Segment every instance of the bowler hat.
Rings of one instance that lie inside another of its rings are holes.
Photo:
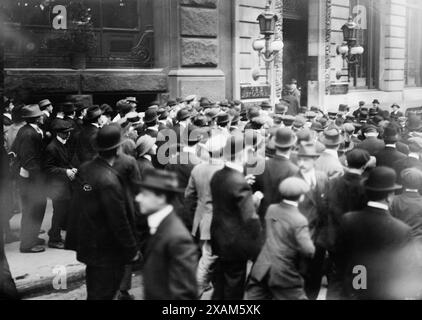
[[[107,125],[100,129],[94,138],[94,142],[93,144],[96,150],[101,152],[102,151],[109,151],[117,148],[125,141],[122,138],[121,131],[120,127],[115,124],[110,124],[112,125]]]
[[[76,112],[79,112],[83,110],[88,109],[88,106],[82,102],[78,102],[74,104],[76,105],[75,106]]]
[[[48,107],[52,105],[53,104],[49,101],[51,100],[45,99],[43,100],[41,100],[38,105],[39,105],[39,106],[41,110],[45,110]]]
[[[384,140],[390,142],[397,142],[399,139],[399,134],[397,126],[393,124],[389,124],[384,130]]]
[[[186,97],[184,101],[188,103],[193,102],[191,101],[195,100],[196,96],[194,95],[190,95]]]
[[[219,109],[215,108],[210,108],[212,109],[207,109],[205,112],[205,116],[209,117],[209,118],[213,119],[217,118],[217,117],[219,113]]]
[[[229,105],[229,104],[228,100],[224,99],[226,100],[222,100],[219,104],[219,106],[224,107],[228,107]]]
[[[380,104],[379,100],[378,99],[374,99],[372,103],[373,104]]]
[[[326,146],[337,146],[341,144],[344,140],[338,128],[327,128],[323,133],[323,134],[320,139],[321,143],[322,143]]]
[[[365,106],[366,102],[364,101],[360,101],[359,103],[359,107],[361,107]]]
[[[407,188],[408,189],[416,189],[418,190],[422,188],[422,171],[419,170],[415,168],[411,168],[404,170],[401,174],[402,181],[403,183],[403,187]]]
[[[258,108],[254,107],[253,107],[248,110],[248,119],[253,120],[251,119],[256,118],[260,116],[260,110]]]
[[[159,191],[174,193],[184,193],[184,189],[180,188],[177,176],[175,173],[162,170],[149,169],[144,172],[144,178],[142,182],[138,182],[137,185],[142,189],[154,190]]]
[[[62,105],[62,112],[66,113],[70,113],[76,110],[76,108],[74,104],[70,102],[67,102]]]
[[[173,107],[177,105],[177,102],[174,100],[170,100],[167,102],[167,106],[169,107]]]
[[[273,113],[278,114],[283,114],[287,112],[289,106],[284,103],[281,102],[281,103],[275,105],[275,112]]]
[[[201,128],[202,127],[206,127],[208,126],[207,119],[205,116],[200,115],[196,117],[195,117],[193,121],[193,124],[196,126]]]
[[[89,121],[92,120],[98,119],[103,113],[99,106],[92,106],[88,108],[87,113],[85,118]]]
[[[402,187],[396,183],[397,176],[394,170],[390,168],[386,167],[378,167],[373,169],[372,169],[367,180],[364,182],[364,186],[368,191],[381,192],[391,192],[402,189]]]
[[[339,110],[337,111],[342,112],[347,112],[349,107],[347,106],[349,105],[344,104],[340,104],[339,106]]]
[[[396,107],[400,109],[401,107],[396,103],[395,103],[390,107],[392,108]]]
[[[294,121],[293,126],[298,129],[302,128],[306,124],[306,120],[305,118],[301,116],[297,116]]]
[[[209,106],[212,104],[211,101],[207,98],[204,97],[200,99],[200,106],[204,108],[210,107]]]
[[[191,114],[189,110],[185,109],[181,109],[177,114],[176,119],[177,117],[177,121],[183,121],[190,118],[191,116]]]
[[[52,131],[58,133],[65,133],[73,131],[74,129],[69,121],[64,120],[62,121],[55,121],[52,126]]]
[[[136,143],[136,148],[138,155],[138,157],[144,156],[154,145],[156,143],[156,139],[148,135],[144,135],[139,138]]]
[[[323,132],[324,130],[324,129],[321,123],[319,122],[313,122],[311,125],[310,129],[317,132]]]
[[[292,147],[296,144],[297,140],[296,136],[292,130],[287,128],[281,128],[276,131],[275,138],[275,145],[277,148],[286,149]]]
[[[285,179],[279,186],[279,191],[283,199],[284,198],[296,198],[301,196],[302,195],[307,193],[310,189],[307,183],[302,179],[294,177],[293,177]]]
[[[157,112],[159,120],[164,120],[168,118],[168,113],[166,109],[167,108],[161,107],[163,108],[159,108]]]
[[[298,157],[307,158],[318,158],[321,156],[320,155],[317,151],[316,145],[314,143],[310,142],[305,142],[305,141],[301,143],[298,152]]]
[[[37,104],[33,104],[35,105],[28,105],[24,107],[23,108],[21,112],[21,116],[23,119],[32,118],[37,118],[42,116],[43,114],[43,112],[42,112]]]
[[[158,119],[158,115],[156,110],[150,109],[145,112],[144,121],[146,124],[150,124],[156,122]]]
[[[125,114],[131,111],[132,109],[131,103],[126,100],[121,100],[117,102],[116,106],[119,111]]]
[[[346,154],[347,163],[349,168],[356,169],[360,169],[367,165],[371,158],[371,156],[368,151],[361,149],[354,149]]]

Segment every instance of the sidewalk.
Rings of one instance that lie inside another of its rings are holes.
[[[23,254],[19,252],[19,242],[5,245],[5,250],[11,272],[19,292],[23,298],[31,295],[54,291],[53,284],[53,279],[58,276],[59,270],[65,270],[66,274],[60,274],[61,277],[65,276],[67,280],[67,287],[70,287],[72,283],[80,281],[84,278],[85,270],[85,266],[76,260],[76,252],[70,251],[51,249],[47,247],[45,253],[33,254]],[[49,200],[43,224],[42,229],[48,232],[51,224],[52,210],[51,203]],[[21,214],[13,216],[11,223],[13,231],[19,231],[20,226]],[[39,236],[48,242],[48,235],[44,234]]]

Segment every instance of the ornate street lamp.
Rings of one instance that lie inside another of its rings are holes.
[[[260,34],[264,36],[263,38],[260,38],[254,41],[252,46],[253,50],[257,52],[260,59],[263,59],[266,64],[266,80],[267,86],[269,83],[269,73],[271,66],[271,64],[275,59],[278,53],[283,49],[284,45],[281,40],[273,39],[272,41],[271,37],[275,34],[276,22],[279,20],[276,14],[270,11],[271,5],[271,0],[267,1],[267,2],[265,11],[258,16],[257,21],[259,22]]]
[[[358,34],[359,26],[354,22],[352,17],[350,17],[348,22],[342,27],[344,43],[337,47],[337,54],[342,56],[343,60],[348,64],[348,78],[350,82],[350,72],[352,67],[356,68],[355,69],[354,76],[354,86],[357,87],[357,78],[359,62],[360,56],[362,56],[364,52],[364,48],[357,43]]]

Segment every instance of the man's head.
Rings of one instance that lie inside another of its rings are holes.
[[[95,106],[88,107],[87,112],[85,118],[85,120],[89,123],[95,124],[95,123],[99,124],[100,123],[100,119],[103,113],[99,106]]]
[[[303,180],[299,178],[296,178],[292,177],[294,178],[289,178],[284,180],[280,185],[279,187],[279,191],[283,200],[293,201],[296,202],[300,201],[303,196],[308,192],[309,192],[309,187],[304,180]]]
[[[399,111],[400,107],[397,103],[394,103],[391,108],[392,108],[393,112],[395,112]]]
[[[176,174],[170,172],[159,170],[148,170],[144,175],[143,181],[139,183],[140,190],[135,200],[138,204],[142,214],[148,216],[164,208],[172,203],[175,195],[184,191],[179,186],[178,180]]]
[[[349,152],[348,152],[346,156],[348,168],[352,169],[356,169],[364,171],[366,168],[371,159],[371,156],[368,151],[360,149],[355,149]]]
[[[379,100],[377,99],[375,99],[372,104],[373,104],[373,107],[377,109],[379,108],[380,104]]]
[[[53,110],[53,106],[49,99],[45,99],[39,102],[39,106],[42,111],[44,111],[44,110],[51,114],[52,114]]]
[[[315,165],[315,161],[320,157],[320,154],[318,154],[317,149],[314,143],[310,142],[302,142],[299,148],[298,155],[298,165],[301,171],[304,172],[308,172],[314,169]]]
[[[100,129],[97,134],[95,138],[94,145],[95,149],[98,151],[99,155],[105,159],[110,159],[115,158],[120,147],[124,141],[122,138],[121,130],[120,126],[114,124],[110,124],[112,125],[107,125]]]
[[[297,141],[297,137],[294,132],[290,129],[286,128],[280,128],[276,131],[275,136],[275,143],[276,153],[279,154],[287,154],[291,152],[292,148],[296,145]]]
[[[22,108],[21,116],[23,120],[27,122],[27,123],[39,125],[43,124],[43,114],[38,105],[27,105]]]
[[[367,180],[363,183],[366,190],[367,197],[369,201],[382,202],[386,202],[390,203],[396,191],[401,189],[401,186],[396,184],[397,177],[395,172],[393,169],[386,167],[379,167],[372,169]]]
[[[323,143],[326,148],[329,149],[334,150],[338,150],[339,146],[344,142],[344,140],[339,129],[336,127],[328,127],[323,133],[323,134],[320,139],[321,143]]]
[[[422,154],[422,138],[414,137],[415,138],[411,138],[408,140],[408,144],[410,151],[410,152],[420,154]]]
[[[68,140],[70,137],[71,133],[73,130],[73,128],[71,124],[67,121],[58,121],[54,123],[53,122],[52,130],[57,136],[64,140]]]

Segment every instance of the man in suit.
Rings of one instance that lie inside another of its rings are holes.
[[[38,237],[44,216],[46,207],[46,197],[44,193],[44,176],[42,172],[43,162],[43,154],[45,149],[44,140],[44,133],[39,127],[43,114],[37,105],[30,105],[22,108],[22,118],[26,121],[26,125],[22,127],[19,131],[12,147],[12,151],[17,155],[17,161],[19,164],[19,187],[22,205],[21,237],[20,250],[23,253],[39,253],[45,251],[44,245],[44,241]]]
[[[422,138],[416,138],[411,138],[408,140],[408,144],[410,151],[408,157],[401,160],[396,161],[393,168],[397,171],[395,172],[400,175],[398,182],[401,183],[401,173],[406,169],[415,168],[422,171],[422,163],[421,159],[422,151]]]
[[[282,200],[277,188],[284,179],[297,175],[299,169],[291,162],[290,157],[292,149],[296,144],[297,138],[291,129],[281,128],[277,130],[274,139],[273,137],[276,150],[275,156],[266,162],[264,173],[256,177],[256,182],[253,190],[261,191],[264,196],[259,209],[258,214],[262,221],[264,221],[265,215],[268,208],[271,204],[276,204]]]
[[[217,261],[213,279],[214,291],[212,300],[239,300],[243,299],[248,260],[255,260],[262,245],[262,231],[260,221],[256,211],[251,188],[244,176],[244,165],[246,161],[245,139],[243,135],[235,135],[230,138],[224,150],[224,155],[227,161],[223,169],[215,173],[211,181],[211,193],[213,201],[213,217],[211,225],[211,242],[212,252],[219,257]]]
[[[367,193],[367,197],[369,201],[364,209],[346,214],[341,221],[338,240],[336,244],[337,266],[342,280],[343,298],[348,299],[378,300],[391,299],[402,299],[412,297],[412,292],[408,292],[414,288],[408,281],[407,275],[411,274],[409,268],[412,264],[410,258],[415,255],[410,246],[411,229],[400,221],[392,217],[389,210],[389,206],[396,190],[402,187],[395,184],[396,175],[393,169],[386,167],[378,167],[372,170],[364,185]],[[365,276],[365,283],[363,287],[356,280],[359,275]],[[359,268],[360,272],[355,271]]]
[[[196,166],[201,163],[201,161],[198,156],[197,144],[202,140],[203,131],[193,125],[189,125],[182,136],[181,149],[177,154],[170,157],[169,162],[165,168],[166,171],[173,172],[177,175],[180,188],[186,189],[188,185],[192,170]],[[187,211],[183,193],[175,196],[174,206],[175,210],[182,219],[188,229],[191,230],[193,223],[193,217],[192,212]]]
[[[326,251],[325,247],[321,245],[321,217],[325,214],[324,198],[328,181],[327,175],[323,172],[315,170],[315,162],[320,156],[314,143],[310,142],[303,142],[300,147],[297,155],[299,170],[298,177],[305,181],[309,189],[304,195],[303,199],[299,205],[299,211],[306,217],[309,224],[310,233],[316,246],[315,254],[313,258],[309,263],[305,278],[305,290],[309,299],[316,300],[319,294],[323,273],[323,267]]]
[[[77,136],[75,136],[75,154],[78,164],[82,164],[88,161],[93,160],[97,155],[97,151],[93,148],[92,142],[95,136],[98,132],[100,127],[100,118],[102,114],[101,109],[97,106],[93,106],[88,108],[84,126]]]
[[[52,199],[53,205],[53,214],[51,228],[49,232],[49,247],[56,249],[64,249],[65,245],[61,237],[61,230],[66,230],[67,222],[72,194],[71,183],[74,180],[78,170],[71,164],[72,160],[70,151],[68,146],[68,142],[70,135],[73,130],[71,123],[67,122],[59,123],[58,121],[52,128],[56,135],[52,142],[47,147],[45,153],[45,161],[44,168],[47,179],[47,184],[48,196]]]
[[[362,210],[366,207],[367,201],[366,193],[362,183],[364,179],[363,175],[368,167],[371,165],[372,159],[370,155],[366,150],[355,149],[347,154],[347,168],[344,176],[333,179],[329,183],[324,198],[326,204],[324,214],[320,222],[322,231],[321,236],[317,244],[325,248],[329,253],[328,286],[328,299],[338,299],[340,295],[341,283],[342,279],[339,278],[336,269],[336,256],[335,247],[338,235],[340,223],[342,218],[346,213],[356,211]]]
[[[396,121],[396,122],[400,119],[398,118],[402,118],[404,115],[403,113],[398,110],[400,110],[400,106],[397,103],[393,104],[392,107],[391,107],[393,111],[391,112],[390,117],[392,121]]]
[[[318,159],[315,164],[315,169],[326,173],[329,179],[336,178],[344,174],[344,168],[339,159],[338,152],[339,146],[344,142],[344,138],[343,138],[339,129],[335,127],[329,128],[324,131],[322,137],[321,135],[320,141],[326,148]]]
[[[299,203],[305,193],[309,192],[309,187],[303,179],[294,177],[286,179],[282,182],[278,189],[282,197],[282,202],[270,206],[266,215],[266,240],[262,250],[257,260],[252,269],[248,285],[246,296],[247,300],[306,300],[307,298],[304,288],[304,280],[300,269],[301,261],[312,258],[315,252],[315,248],[310,234],[307,220],[298,209]]]
[[[405,223],[412,228],[412,235],[422,246],[422,197],[418,191],[422,188],[422,171],[414,168],[408,168],[401,172],[403,186],[404,190],[403,194],[395,196],[391,208],[391,212],[394,217]]]
[[[360,149],[365,150],[370,153],[371,156],[376,156],[378,152],[385,149],[385,145],[384,141],[379,139],[379,132],[375,126],[371,125],[366,125],[361,129],[362,133],[365,138],[366,139],[359,144],[355,147]]]
[[[143,182],[139,184],[141,190],[136,198],[140,212],[147,217],[150,234],[144,258],[144,265],[143,272],[145,300],[194,300],[198,298],[198,292],[196,278],[197,256],[197,249],[189,232],[175,212],[171,204],[174,196],[179,193],[184,193],[183,189],[179,188],[176,174],[164,171],[152,170],[146,173]]]
[[[199,263],[197,277],[200,296],[208,287],[211,280],[212,268],[217,258],[212,251],[210,242],[211,238],[211,225],[213,210],[213,203],[211,193],[211,188],[210,183],[215,173],[224,167],[224,163],[222,157],[222,151],[227,141],[224,136],[220,135],[209,139],[206,144],[206,149],[210,156],[210,161],[199,164],[193,169],[185,193],[186,211],[189,212],[189,216],[194,216],[193,220],[192,235],[199,240],[202,248],[202,254]]]
[[[118,292],[124,274],[125,266],[138,260],[140,256],[135,236],[133,214],[125,188],[117,171],[113,169],[119,147],[122,143],[120,126],[114,125],[108,125],[99,130],[94,143],[95,149],[99,152],[99,156],[93,160],[87,162],[80,167],[78,177],[82,182],[77,190],[80,202],[84,204],[81,209],[79,218],[77,256],[78,261],[86,264],[86,280],[88,300],[112,300]]]
[[[384,135],[384,141],[386,146],[385,149],[380,151],[376,156],[377,162],[377,166],[383,166],[395,169],[395,163],[399,161],[407,158],[405,154],[402,153],[397,150],[397,143],[399,139],[399,134],[396,125],[391,124],[385,128]]]
[[[148,135],[156,139],[159,131],[158,115],[156,110],[152,109],[146,111],[144,119],[144,123],[145,125],[139,133],[140,138],[144,135]]]

